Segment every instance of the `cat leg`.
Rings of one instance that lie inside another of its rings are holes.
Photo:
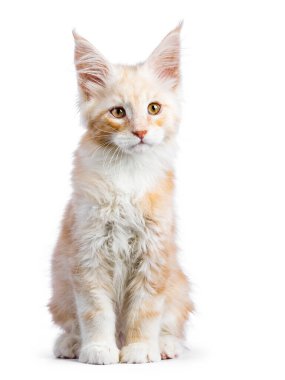
[[[178,356],[184,351],[184,343],[183,339],[184,335],[185,324],[189,316],[189,313],[193,311],[193,306],[189,297],[189,285],[186,277],[180,270],[171,274],[168,285],[166,289],[166,293],[165,306],[161,322],[161,328],[159,340],[161,359],[170,359]]]
[[[91,364],[108,364],[117,363],[119,360],[119,351],[116,345],[115,334],[115,326],[116,320],[111,295],[103,288],[94,284],[94,278],[96,278],[96,274],[94,272],[92,286],[83,280],[77,281],[75,292],[76,297],[77,311],[80,326],[81,338],[81,346],[79,358],[79,361]],[[106,285],[107,283],[107,279],[105,279]]]
[[[55,292],[54,296],[49,305],[49,308],[52,314],[54,322],[60,326],[64,331],[57,339],[54,345],[53,354],[54,352],[55,357],[62,358],[69,358],[71,359],[78,358],[79,354],[80,344],[80,333],[76,313],[74,302],[71,297],[68,296],[68,292],[71,291],[71,284],[66,289],[65,298],[62,294],[62,299],[59,292]],[[66,301],[69,300],[69,303]]]
[[[128,314],[126,326],[126,330],[125,345],[122,349],[120,355],[120,361],[126,363],[139,363],[160,361],[159,336],[162,298],[154,297],[150,300],[144,301],[141,305],[133,306],[128,310]],[[139,294],[137,302],[139,302],[140,295]]]
[[[67,274],[67,270],[66,260],[64,254],[70,248],[65,240],[61,239],[59,242],[53,258],[53,296],[48,306],[54,322],[64,330],[64,332],[57,339],[54,345],[54,349],[53,350],[55,357],[62,358],[69,358],[73,359],[78,357],[80,346],[80,334],[76,312],[76,308],[73,290],[69,275]]]
[[[71,284],[67,284],[65,282],[57,280],[57,286],[54,292],[53,298],[49,304],[49,308],[55,323],[61,327],[64,331],[57,339],[54,345],[53,354],[54,352],[55,357],[62,358],[68,358],[73,359],[78,357],[80,346],[80,335],[78,323],[76,315],[76,310],[74,300],[74,296],[70,294],[72,291]]]
[[[162,293],[158,288],[154,288],[148,281],[148,278],[137,273],[128,288],[124,319],[125,345],[122,349],[120,355],[120,361],[126,363],[139,363],[159,361],[161,358],[159,344],[159,338],[161,315],[163,308],[164,297]]]

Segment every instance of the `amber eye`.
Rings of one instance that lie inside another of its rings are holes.
[[[117,118],[122,118],[126,116],[126,112],[124,108],[122,107],[116,107],[110,110],[110,111],[113,116]]]
[[[158,114],[161,108],[161,105],[157,103],[150,103],[148,106],[148,113],[152,115],[154,115]]]

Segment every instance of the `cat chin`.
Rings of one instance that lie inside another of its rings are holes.
[[[149,150],[153,148],[153,147],[154,146],[147,143],[139,144],[133,145],[129,147],[121,147],[122,150],[126,153],[132,155],[130,154],[141,153],[148,152]]]

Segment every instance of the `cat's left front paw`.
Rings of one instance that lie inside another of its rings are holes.
[[[123,347],[120,353],[120,362],[125,363],[142,363],[160,361],[161,359],[160,352],[158,344],[154,343],[146,342],[139,342],[135,343],[132,343],[128,345]]]

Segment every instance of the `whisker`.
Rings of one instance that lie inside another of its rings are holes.
[[[95,133],[97,131],[101,131],[101,132],[109,134],[113,134],[115,132],[112,131],[104,130],[100,128],[96,127],[95,129],[94,127]]]
[[[109,163],[110,167],[112,165],[110,164],[116,165],[116,172],[117,170],[117,158],[118,154],[120,151],[120,147],[118,146],[114,153],[110,162]]]
[[[101,146],[97,146],[93,153],[92,152],[92,157],[94,157],[96,153],[100,150],[103,150],[103,156],[105,151],[109,146],[113,145],[111,143],[111,142],[107,143],[106,143]]]
[[[109,167],[108,168],[112,167],[111,166],[112,161],[115,155],[119,148],[118,146],[113,153],[113,154],[110,160],[109,161]]]
[[[105,155],[106,150],[107,152],[107,153],[103,163],[103,169],[105,170],[106,168],[107,160],[109,156],[112,152],[112,150],[107,151],[108,148],[108,144],[107,146],[104,150],[103,155]],[[112,145],[111,142],[109,145]]]

